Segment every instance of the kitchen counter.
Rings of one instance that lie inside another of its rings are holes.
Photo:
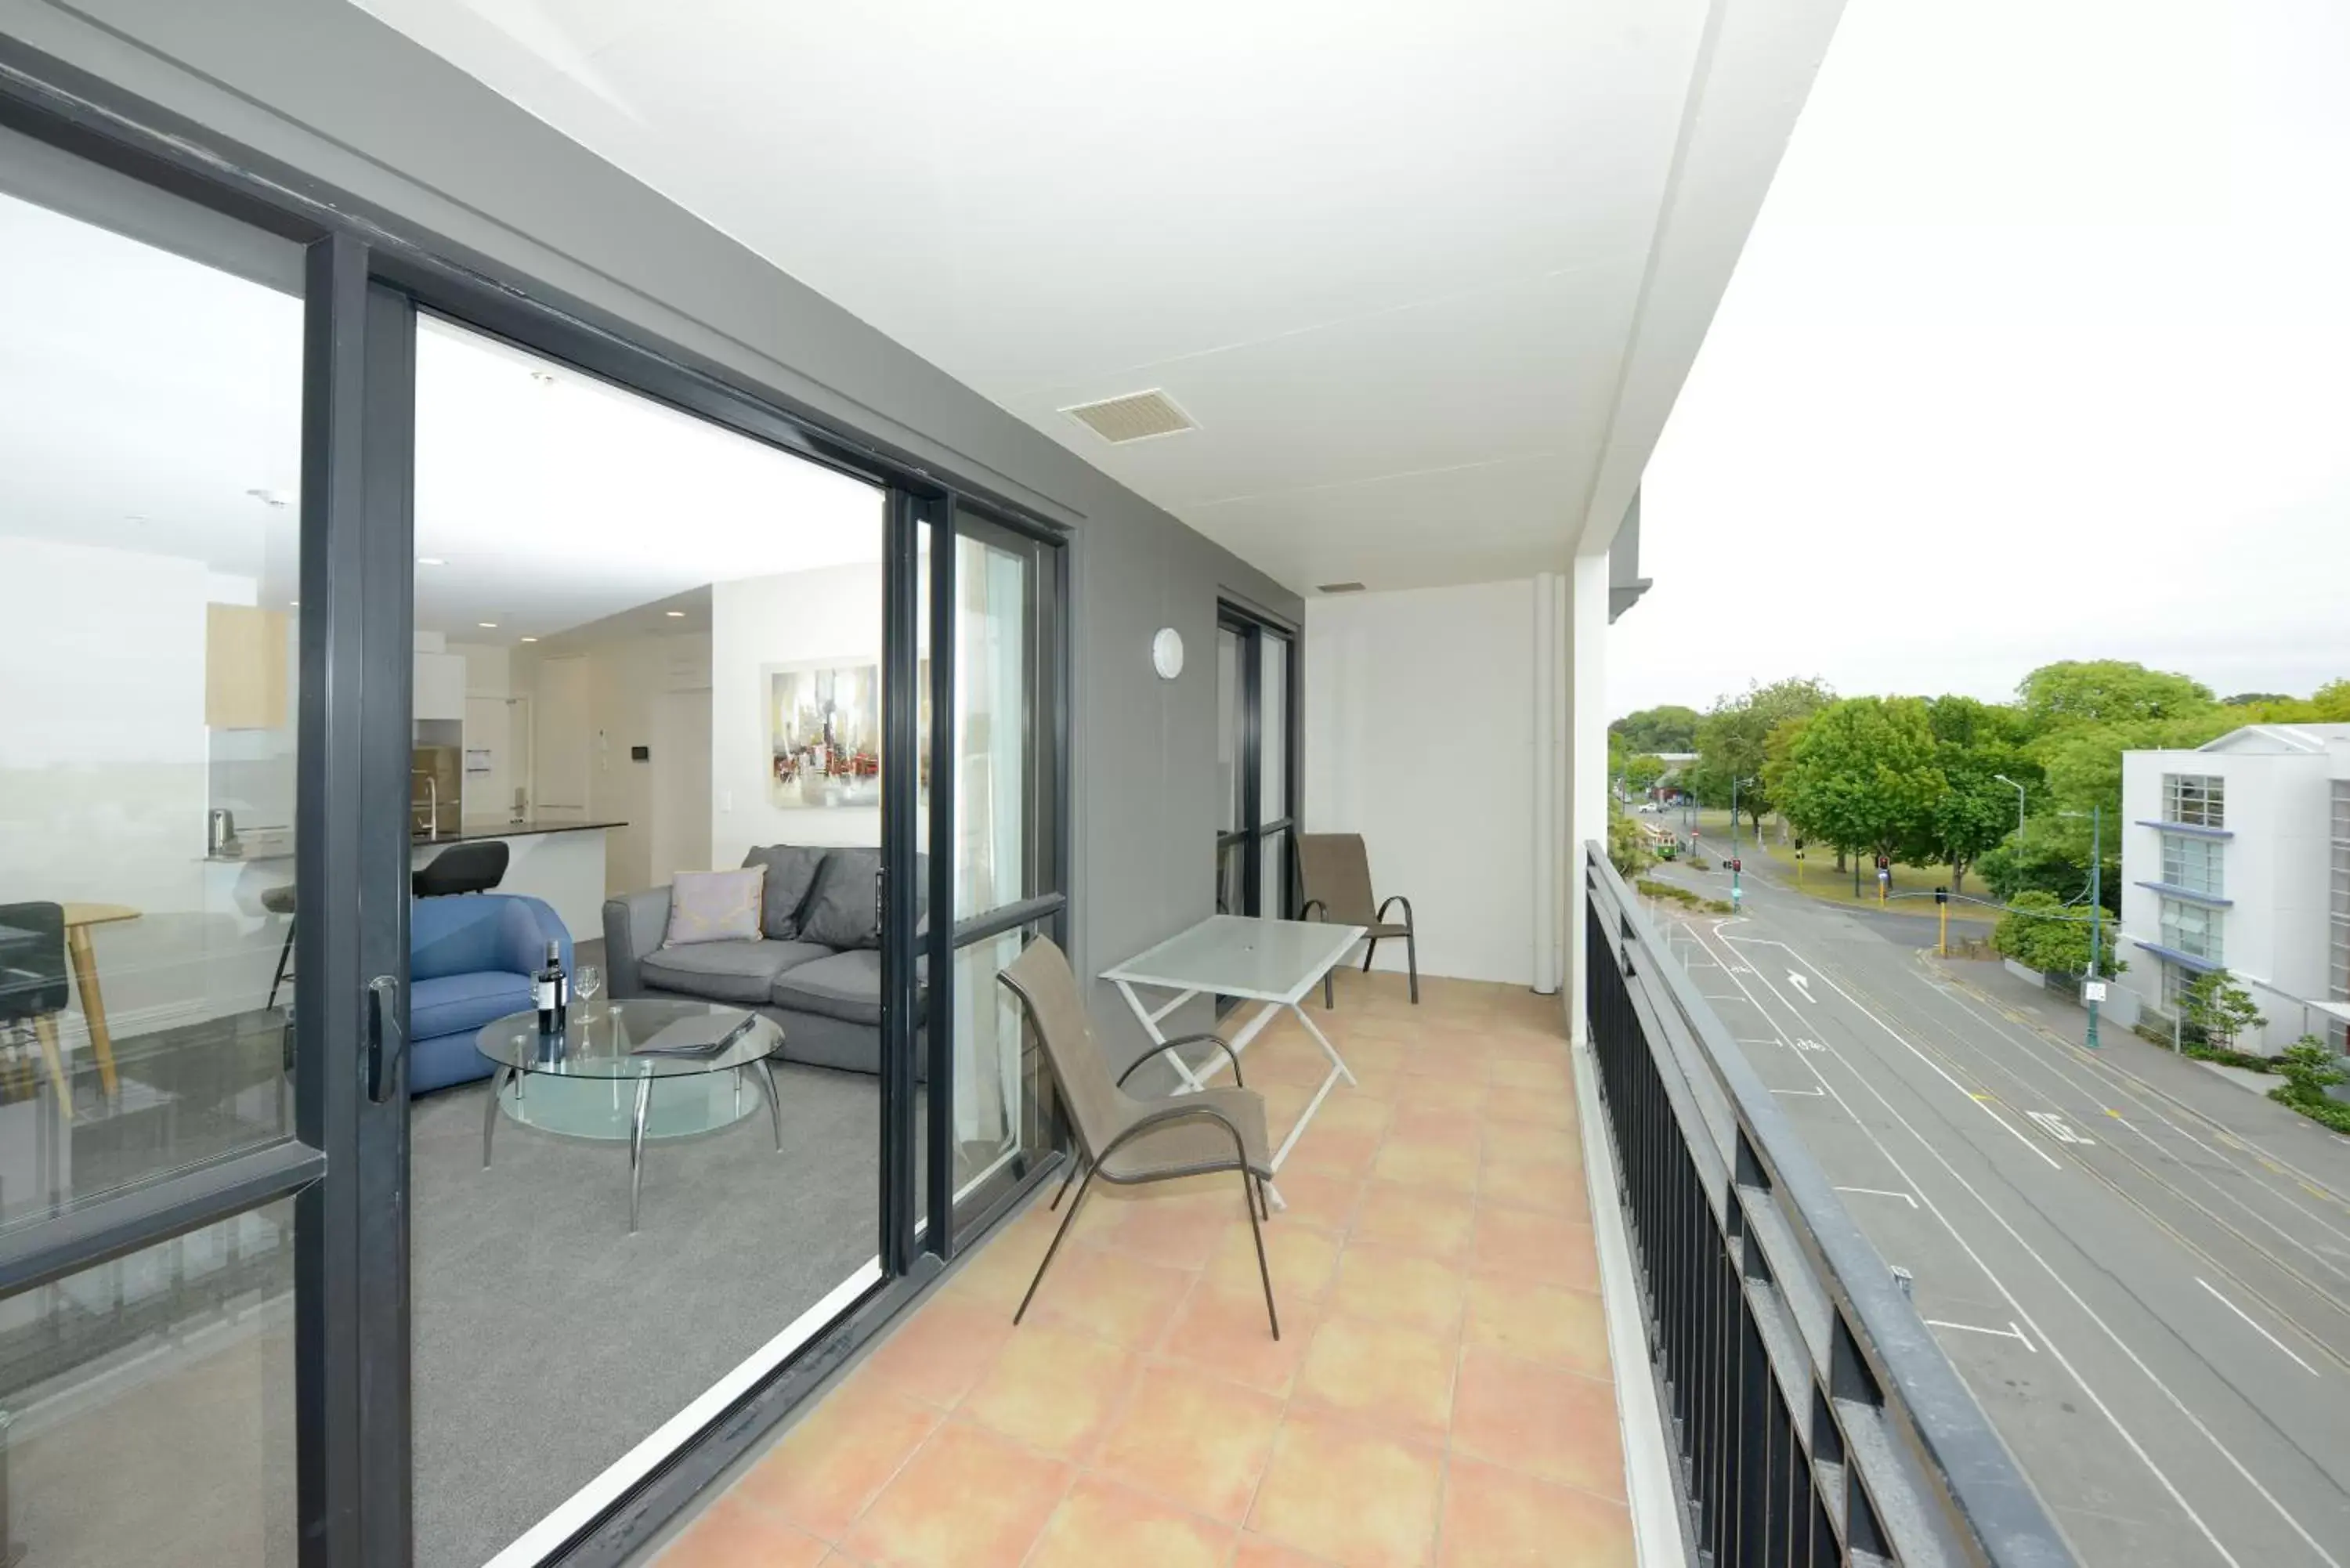
[[[453,844],[619,828],[629,825],[624,821],[576,821],[531,818],[520,823],[493,820],[464,824],[458,831],[436,836],[411,834],[411,844],[417,849],[428,849]],[[255,864],[293,857],[292,836],[286,829],[255,829],[248,839],[250,849],[234,855],[211,854],[203,858],[216,864]]]

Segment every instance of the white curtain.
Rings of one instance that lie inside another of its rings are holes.
[[[957,541],[954,819],[956,919],[980,914],[1026,897],[1024,883],[1026,561],[969,538]],[[1003,1145],[1014,1136],[1020,1096],[1020,1030],[1017,1017],[993,977],[997,970],[1018,955],[1020,934],[1013,932],[965,950],[955,980],[956,1127],[959,1141]]]

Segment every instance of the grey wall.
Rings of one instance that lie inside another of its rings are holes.
[[[70,9],[41,0],[0,0],[0,30],[307,174],[726,368],[740,378],[911,455],[940,474],[993,490],[1076,529],[1073,571],[1076,949],[1081,971],[1100,968],[1210,912],[1213,898],[1214,601],[1226,593],[1294,622],[1303,618],[1297,597],[702,222],[341,0],[81,0]],[[1179,681],[1158,680],[1148,655],[1151,631],[1174,625],[1191,656]],[[1106,988],[1096,995],[1096,1017],[1123,1040],[1140,1040]]]

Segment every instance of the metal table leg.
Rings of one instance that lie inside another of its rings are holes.
[[[501,1094],[506,1083],[518,1075],[511,1065],[501,1064],[494,1076],[486,1107],[483,1133],[483,1169],[490,1168],[493,1134],[498,1118]]]
[[[783,1125],[781,1120],[779,1093],[769,1059],[764,1057],[757,1061],[773,1120],[776,1150],[781,1153],[784,1148]]]
[[[642,1157],[652,1075],[648,1074],[639,1078],[633,1110],[630,1147],[630,1193],[629,1232],[634,1234],[638,1228],[642,1171]]]

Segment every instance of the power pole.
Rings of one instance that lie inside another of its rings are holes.
[[[1734,859],[1738,856],[1739,843],[1739,780],[1733,775],[1732,785],[1731,815],[1731,853]]]

